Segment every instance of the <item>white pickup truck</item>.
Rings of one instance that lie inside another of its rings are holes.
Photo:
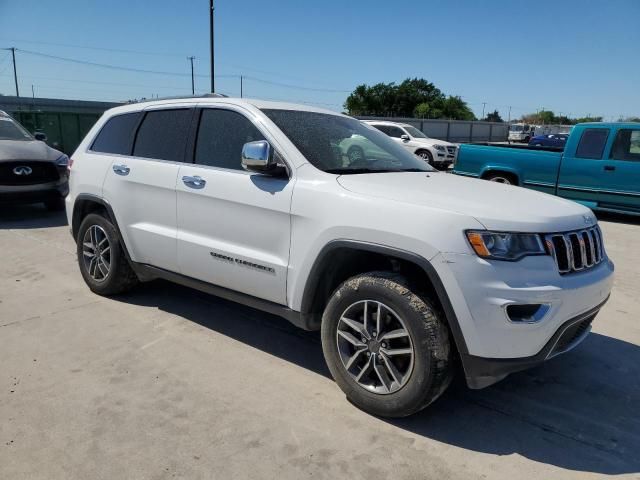
[[[90,289],[101,295],[119,294],[141,281],[163,278],[282,316],[302,328],[321,331],[323,352],[333,377],[352,402],[377,416],[409,416],[434,401],[446,388],[458,368],[471,388],[482,388],[518,371],[570,350],[587,336],[592,321],[611,292],[614,266],[605,253],[602,235],[592,211],[575,203],[528,190],[438,172],[380,132],[352,118],[332,112],[299,105],[230,98],[188,98],[126,105],[107,111],[72,155],[67,213],[77,248],[80,271]],[[366,155],[352,159],[345,150],[344,141],[356,137],[370,144]],[[560,272],[558,265],[568,257],[588,258],[579,269]]]

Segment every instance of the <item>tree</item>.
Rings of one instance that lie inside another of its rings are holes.
[[[372,86],[358,85],[345,101],[344,106],[349,115],[394,116],[429,118],[448,118],[464,120],[476,119],[466,103],[459,97],[447,96],[433,84],[424,79],[413,78],[404,80],[401,84],[389,83],[379,83]]]
[[[483,120],[485,121],[492,122],[504,122],[499,113],[496,109],[494,111],[488,114],[487,115]]]

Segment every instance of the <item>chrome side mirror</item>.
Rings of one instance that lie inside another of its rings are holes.
[[[246,143],[243,145],[241,162],[242,166],[245,170],[263,173],[273,170],[277,165],[273,154],[273,150],[270,145],[266,140],[260,140]]]
[[[409,135],[405,134],[401,135],[400,139],[404,142],[408,142],[410,139]]]

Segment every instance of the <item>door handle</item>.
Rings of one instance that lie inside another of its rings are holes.
[[[616,169],[616,167],[611,165],[605,165],[604,168],[605,171],[615,171]]]
[[[116,174],[124,176],[128,175],[130,172],[130,168],[126,165],[115,165],[115,163],[112,167],[113,170]]]
[[[182,179],[183,183],[187,186],[191,188],[198,189],[203,189],[206,184],[206,180],[205,180],[199,176],[183,176]]]

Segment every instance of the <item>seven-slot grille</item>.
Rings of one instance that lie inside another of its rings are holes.
[[[559,234],[550,234],[545,237],[546,243],[556,262],[559,272],[563,274],[579,271],[590,268],[600,263],[605,257],[601,231],[597,225],[588,229]]]

